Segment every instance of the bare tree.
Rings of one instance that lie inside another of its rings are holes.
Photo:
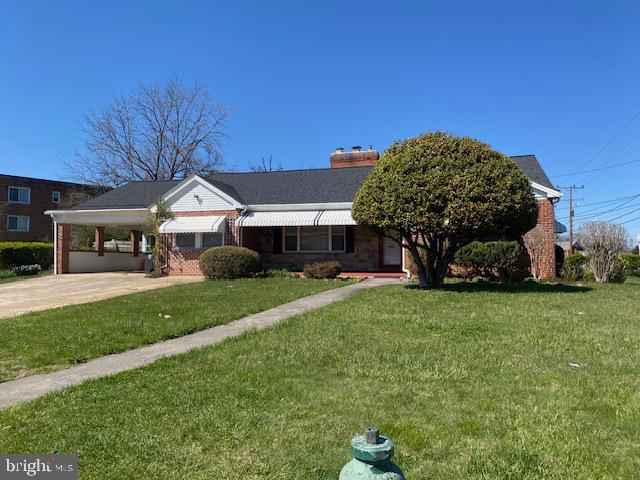
[[[250,163],[250,171],[255,172],[270,172],[275,170],[280,171],[284,170],[283,165],[279,164],[274,168],[273,163],[272,155],[270,155],[267,162],[263,156],[260,162],[256,163]]]
[[[589,265],[598,283],[607,283],[615,273],[620,254],[628,250],[628,231],[622,226],[610,223],[597,221],[587,223],[581,226],[578,232],[578,240],[581,246],[587,250],[589,257]]]
[[[180,78],[176,77],[165,84],[142,85],[129,96],[117,98],[101,112],[93,112],[85,116],[84,134],[86,138],[84,148],[77,152],[74,161],[67,164],[75,178],[104,185],[117,186],[133,180],[157,180],[183,178],[191,174],[206,175],[220,169],[222,162],[220,148],[222,140],[226,137],[225,122],[229,112],[216,102],[205,86],[198,84],[191,88],[184,87]]]
[[[530,258],[530,267],[532,276],[537,280],[541,278],[545,262],[547,261],[547,253],[548,245],[554,245],[554,234],[547,229],[541,227],[538,225],[525,234],[522,237],[525,248]]]

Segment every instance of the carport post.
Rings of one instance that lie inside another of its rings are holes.
[[[133,256],[136,257],[139,255],[139,243],[140,231],[138,230],[131,230],[131,243]]]
[[[99,256],[104,256],[104,235],[105,227],[95,227],[95,251],[97,251]]]

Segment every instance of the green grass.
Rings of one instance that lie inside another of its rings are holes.
[[[372,424],[397,441],[396,458],[410,480],[435,479],[637,479],[640,471],[640,284],[634,284],[580,287],[527,284],[507,286],[458,284],[441,291],[420,291],[397,285],[362,292],[343,302],[291,319],[273,328],[247,334],[212,347],[157,362],[153,365],[75,387],[0,413],[0,451],[25,453],[46,452],[79,453],[81,479],[114,479],[334,479],[349,456],[347,446],[351,435]]]
[[[51,275],[53,273],[49,270],[39,272],[37,275],[32,275],[18,276],[12,275],[8,276],[0,275],[0,284],[11,283],[11,282],[22,281]],[[5,270],[1,272],[6,272]]]
[[[54,370],[100,356],[122,351],[168,338],[177,337],[212,326],[218,325],[312,294],[348,284],[343,281],[315,281],[304,279],[244,279],[231,281],[208,281],[153,290],[114,298],[102,301],[26,314],[11,318],[0,319],[0,381],[44,371]]]

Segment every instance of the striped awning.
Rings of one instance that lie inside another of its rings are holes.
[[[177,217],[164,222],[159,229],[159,233],[224,233],[226,226],[225,216],[199,216],[197,217]]]
[[[357,225],[351,216],[350,210],[307,210],[305,211],[252,211],[243,213],[237,221],[237,225],[243,227],[296,226],[337,225]]]

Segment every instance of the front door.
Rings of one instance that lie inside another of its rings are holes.
[[[402,258],[402,248],[399,243],[392,239],[385,236],[382,240],[382,266],[386,269],[395,269],[400,270]]]

